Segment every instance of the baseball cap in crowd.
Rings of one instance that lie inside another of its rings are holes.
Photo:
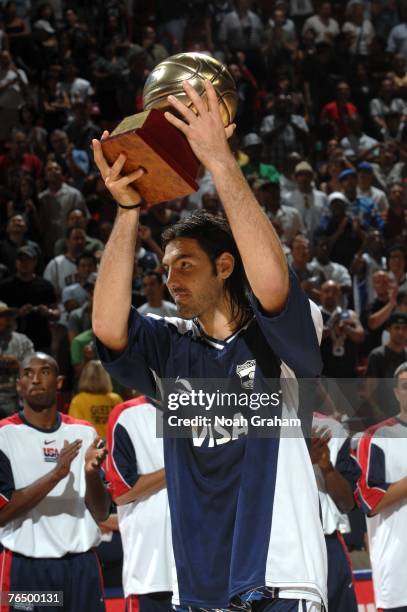
[[[93,272],[91,273],[90,273],[84,285],[85,290],[86,289],[95,286],[97,277],[97,273]]]
[[[341,171],[338,178],[341,181],[349,177],[350,176],[357,176],[357,173],[355,169],[353,168],[348,168],[346,169]]]
[[[309,163],[305,161],[302,161],[295,166],[294,176],[301,173],[309,173],[314,174],[314,171],[312,167]]]
[[[330,205],[333,201],[338,200],[339,200],[346,204],[347,206],[349,203],[349,202],[345,195],[341,192],[332,192],[328,197],[328,204]]]
[[[386,326],[389,327],[394,324],[406,324],[407,326],[407,313],[401,312],[396,312],[393,312],[389,318],[386,323]]]
[[[254,133],[249,133],[244,136],[241,143],[241,149],[245,149],[252,146],[258,146],[263,144],[261,139],[258,134]]]
[[[18,313],[18,309],[9,307],[5,302],[0,302],[0,317],[5,316],[16,317]]]
[[[373,169],[372,165],[368,162],[365,161],[358,164],[357,169],[359,171],[363,171],[373,173]]]
[[[25,256],[33,259],[37,259],[38,255],[35,249],[28,245],[24,245],[26,246],[21,246],[17,251],[16,257],[19,258],[17,257]]]

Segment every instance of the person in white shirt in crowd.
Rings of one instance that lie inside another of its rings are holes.
[[[286,199],[286,203],[292,206],[298,210],[300,214],[308,236],[311,240],[314,233],[319,224],[322,213],[327,204],[327,196],[321,191],[315,189],[313,181],[314,179],[314,172],[311,166],[308,162],[304,161],[297,164],[294,172],[294,176],[297,187]]]
[[[342,534],[350,532],[350,524],[347,515],[355,506],[354,493],[360,473],[360,469],[350,451],[350,440],[344,428],[335,418],[314,412],[312,423],[312,437],[310,453],[318,486],[321,510],[321,514],[328,555],[328,603],[329,609],[335,612],[358,612],[358,607],[352,577],[352,570],[348,558],[348,552]]]
[[[364,133],[362,129],[362,120],[359,114],[348,116],[348,125],[350,132],[347,136],[341,139],[340,144],[342,148],[345,152],[352,151],[352,154],[358,159],[368,159],[376,157],[379,153],[379,141]]]
[[[251,4],[251,0],[237,0],[235,9],[225,15],[222,21],[219,32],[219,40],[228,51],[242,51],[259,50],[261,46],[261,38],[263,27],[261,20],[256,13],[250,10]]]
[[[86,235],[82,228],[72,227],[67,230],[66,239],[67,250],[65,254],[57,256],[50,260],[46,267],[43,275],[45,279],[50,281],[53,285],[59,299],[64,288],[78,281],[78,276],[77,259],[83,252],[85,247]]]
[[[172,579],[173,559],[170,517],[164,466],[163,439],[156,435],[157,419],[162,416],[146,397],[141,396],[116,406],[110,414],[107,427],[107,446],[109,453],[107,461],[107,477],[112,495],[117,505],[118,520],[123,546],[123,588],[126,601],[126,612],[132,612],[137,609],[137,595],[139,612],[171,612]]]
[[[374,123],[379,134],[381,134],[383,130],[386,130],[386,122],[385,117],[390,111],[399,114],[403,118],[407,113],[407,104],[399,97],[395,97],[395,85],[392,78],[386,78],[382,80],[378,96],[372,99],[369,106],[370,110],[370,115]]]
[[[143,315],[152,314],[162,317],[172,317],[177,316],[178,312],[175,304],[163,299],[165,287],[162,276],[159,272],[152,271],[145,274],[142,285],[145,298],[147,299],[147,302],[138,308],[138,312]]]
[[[384,612],[387,610],[404,612],[407,608],[407,582],[405,578],[405,558],[407,547],[407,466],[405,460],[407,453],[407,363],[403,362],[394,372],[394,393],[399,403],[400,411],[398,415],[380,422],[367,430],[359,440],[357,448],[357,458],[362,471],[358,490],[363,509],[367,516],[367,530],[376,607]]]
[[[280,238],[286,245],[290,245],[297,234],[304,233],[305,229],[300,213],[294,207],[286,205],[281,195],[281,190],[279,181],[265,178],[261,178],[253,183],[253,188],[260,203],[267,215],[274,225],[278,225],[280,229],[278,232]]]
[[[68,96],[72,105],[79,102],[84,102],[95,93],[91,83],[87,80],[77,76],[77,69],[73,61],[68,58],[64,63],[64,77],[62,83],[62,89]]]
[[[387,51],[391,53],[402,53],[407,61],[407,19],[403,19],[405,20],[391,29],[387,41]]]
[[[295,191],[297,186],[294,177],[295,168],[301,161],[301,157],[298,152],[293,152],[287,156],[281,168],[280,183],[281,191],[281,195],[284,200],[289,194]]]
[[[79,209],[83,210],[86,216],[90,216],[83,196],[80,191],[66,183],[63,176],[61,167],[56,161],[50,161],[46,164],[45,171],[45,177],[48,187],[39,194],[39,218],[41,226],[43,229],[43,240],[45,255],[48,257],[53,257],[55,244],[60,238],[63,238],[66,228],[67,216],[70,210],[75,209]]]
[[[373,168],[371,164],[365,161],[358,164],[357,169],[357,195],[360,196],[368,197],[373,201],[380,212],[384,212],[389,208],[389,204],[386,193],[384,191],[373,186],[373,178],[374,180]]]
[[[314,276],[319,275],[320,277],[320,284],[326,281],[332,280],[340,286],[341,292],[345,299],[344,298],[342,306],[346,305],[346,297],[351,292],[352,284],[351,277],[346,267],[336,262],[330,261],[330,241],[328,237],[321,236],[316,239],[314,250],[314,256],[309,264],[309,268]]]
[[[371,21],[365,18],[365,3],[361,0],[350,0],[348,3],[346,8],[347,20],[342,27],[342,31],[348,39],[349,49],[350,54],[356,56],[367,56],[369,52],[369,47],[373,40],[375,33],[375,31]]]
[[[359,314],[367,308],[371,306],[376,297],[376,293],[374,283],[374,277],[377,272],[383,271],[387,268],[387,263],[384,254],[384,242],[381,233],[377,230],[371,229],[368,232],[364,241],[354,257],[350,267],[350,271],[353,277],[353,296],[355,309]]]
[[[0,140],[3,141],[8,137],[12,129],[19,124],[18,116],[20,107],[24,104],[28,90],[29,83],[26,73],[21,69],[16,67],[13,62],[13,59],[8,50],[3,49],[0,53]]]
[[[306,20],[302,29],[302,37],[309,30],[313,31],[315,35],[315,44],[322,42],[332,43],[338,35],[340,31],[338,23],[335,19],[332,18],[332,9],[331,2],[323,1],[320,6],[317,14],[313,15]]]

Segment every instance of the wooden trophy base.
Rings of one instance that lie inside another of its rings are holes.
[[[127,157],[123,170],[123,174],[128,174],[141,166],[147,172],[136,182],[137,190],[149,206],[191,194],[199,188],[196,180],[200,163],[192,151],[184,135],[165,119],[163,111],[155,109],[127,117],[119,124],[109,137],[101,141],[104,156],[111,165],[122,152]]]

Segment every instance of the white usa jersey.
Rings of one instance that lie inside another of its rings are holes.
[[[350,450],[350,439],[344,427],[335,419],[319,413],[314,413],[312,425],[315,430],[328,430],[331,435],[328,445],[330,453],[330,459],[332,464],[335,468],[351,485],[355,491],[360,473],[356,460],[352,456]],[[350,526],[348,517],[340,511],[332,498],[327,491],[323,475],[318,465],[313,465],[318,486],[324,533],[327,535],[331,534],[338,530],[342,533],[350,533]]]
[[[170,514],[168,502],[167,489],[164,488],[146,497],[117,507],[120,532],[122,537],[124,558],[123,565],[123,585],[125,596],[140,594],[171,591],[174,561],[172,549]],[[157,418],[162,418],[162,414],[143,396],[117,405],[109,416],[107,435],[109,455],[107,461],[107,476],[114,498],[124,494],[134,486],[141,475],[151,473],[164,468],[163,440],[156,437],[156,428]]]
[[[376,604],[377,608],[389,609],[407,606],[406,556],[407,546],[407,500],[403,499],[373,516],[369,516],[383,497],[390,485],[407,476],[407,423],[396,417],[384,421],[368,429],[358,442],[357,456],[362,472],[359,484],[359,492],[363,508],[367,515],[367,528]]]
[[[86,451],[96,436],[94,428],[85,421],[80,421],[58,412],[56,426],[50,430],[44,430],[34,427],[26,421],[23,411],[0,421],[0,508],[9,503],[14,490],[20,490],[46,475],[54,469],[65,440],[70,443],[80,438],[83,442],[79,454],[72,462],[70,473],[64,478],[33,508],[0,529],[0,542],[7,549],[25,556],[39,558],[59,558],[68,553],[78,553],[85,552],[100,542],[100,531],[85,503],[86,484],[85,480],[84,459]]]

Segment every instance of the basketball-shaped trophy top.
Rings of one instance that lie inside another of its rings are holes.
[[[182,86],[182,81],[188,81],[199,95],[206,100],[206,92],[204,86],[205,79],[211,81],[217,94],[220,111],[224,125],[226,126],[233,122],[237,107],[237,92],[234,80],[228,69],[220,62],[207,54],[194,52],[176,54],[159,63],[152,71],[148,77],[143,90],[143,105],[145,110],[170,108],[167,97],[172,94],[185,104],[195,110],[194,106],[189,99]]]

